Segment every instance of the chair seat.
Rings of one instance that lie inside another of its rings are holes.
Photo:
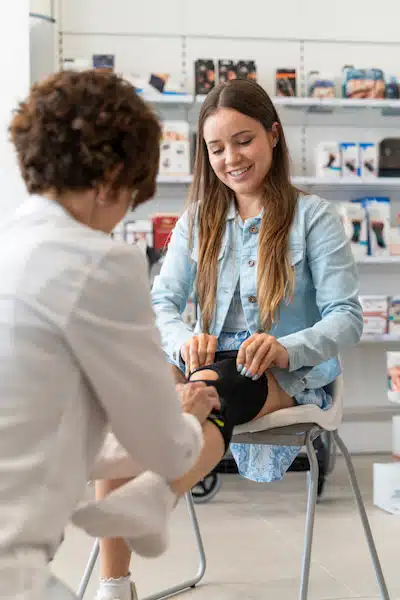
[[[245,433],[255,433],[294,425],[313,424],[317,425],[323,429],[330,431],[336,430],[340,422],[341,413],[333,408],[324,411],[315,405],[309,404],[282,409],[265,416],[257,420],[235,427],[233,436]]]

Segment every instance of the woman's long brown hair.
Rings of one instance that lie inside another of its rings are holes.
[[[288,238],[295,211],[298,191],[290,182],[289,167],[289,153],[280,120],[271,99],[261,86],[251,80],[232,80],[213,89],[207,96],[201,109],[198,126],[197,142],[193,181],[189,196],[190,220],[190,231],[189,240],[193,240],[193,229],[197,220],[199,240],[196,285],[196,295],[200,307],[202,331],[209,334],[215,308],[217,281],[217,261],[226,225],[226,215],[233,197],[233,192],[217,178],[210,164],[203,133],[205,120],[219,108],[231,108],[260,122],[266,131],[271,131],[274,122],[279,123],[279,140],[273,151],[272,165],[266,177],[263,207],[264,211],[260,228],[257,266],[257,298],[262,328],[268,331],[279,316],[279,306],[281,302],[290,298],[294,289],[294,276],[288,254]]]

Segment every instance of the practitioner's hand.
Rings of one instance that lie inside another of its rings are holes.
[[[202,334],[194,336],[183,345],[180,350],[182,359],[184,360],[186,367],[186,376],[188,377],[189,373],[200,367],[209,365],[214,362],[215,354],[217,347],[217,338],[218,337],[206,334]]]
[[[193,414],[199,421],[202,425],[213,409],[220,410],[220,403],[218,394],[215,388],[211,386],[206,386],[206,384],[202,382],[192,382],[194,383],[178,384],[176,388],[180,396],[181,404],[184,413]]]
[[[289,358],[287,350],[278,342],[276,338],[264,333],[256,333],[249,337],[240,347],[237,358],[238,371],[242,374],[255,380],[259,378],[269,367],[275,366],[284,369],[289,367]]]

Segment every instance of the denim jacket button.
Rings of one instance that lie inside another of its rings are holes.
[[[249,230],[250,232],[256,234],[254,233],[258,233],[258,227],[256,226],[251,226]]]
[[[257,300],[256,296],[249,296],[248,299],[249,302],[252,303],[256,303],[257,301]]]
[[[255,266],[255,261],[253,260],[249,260],[248,262],[248,266],[253,267]]]
[[[257,331],[257,333],[261,334],[264,333],[264,329],[263,328],[259,328]]]

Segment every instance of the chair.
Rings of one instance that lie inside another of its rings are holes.
[[[319,468],[313,441],[324,432],[331,432],[335,443],[343,455],[375,571],[382,599],[390,600],[386,584],[353,465],[350,455],[337,430],[342,420],[343,404],[342,388],[343,382],[340,375],[329,390],[333,399],[332,407],[324,411],[314,405],[303,405],[280,410],[255,421],[235,428],[233,441],[237,443],[299,446],[305,446],[310,465],[310,474],[308,480],[308,495],[306,516],[304,546],[301,570],[301,577],[298,600],[307,600],[311,560],[311,553],[317,496]],[[143,600],[158,600],[197,585],[205,574],[206,559],[191,493],[187,493],[185,497],[195,534],[200,560],[198,572],[193,579],[147,597]],[[78,593],[78,598],[82,600],[98,554],[98,542],[96,542],[84,574]]]

